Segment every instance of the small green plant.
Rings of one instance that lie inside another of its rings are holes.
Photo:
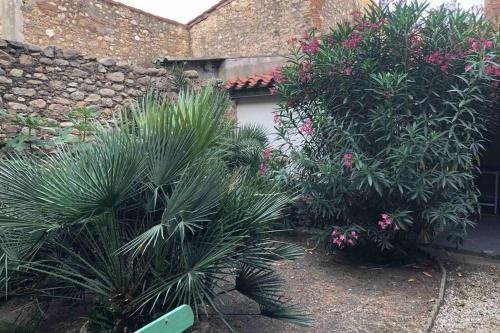
[[[414,247],[418,241],[429,242],[438,234],[445,233],[460,241],[479,214],[478,193],[474,180],[489,125],[495,122],[499,106],[499,33],[477,13],[443,6],[429,11],[426,2],[403,1],[385,7],[373,6],[365,13],[354,12],[352,22],[338,25],[330,34],[317,38],[314,33],[308,33],[299,41],[287,66],[276,72],[275,77],[279,83],[276,91],[282,99],[276,119],[279,134],[285,143],[283,153],[290,159],[286,169],[302,193],[307,215],[315,225],[325,228],[332,247],[343,249],[362,244],[375,244],[382,251]]]
[[[73,123],[72,127],[78,131],[78,137],[81,142],[87,142],[89,135],[91,135],[95,132],[96,128],[95,119],[97,114],[94,108],[87,107],[82,107],[75,109],[71,116]]]
[[[45,120],[38,116],[17,114],[13,115],[4,111],[0,113],[0,118],[17,126],[22,130],[12,138],[3,143],[2,148],[4,151],[13,150],[18,152],[27,149],[31,152],[34,152],[34,146],[40,146],[45,145],[44,141],[39,139],[36,132],[41,129],[50,127],[50,125],[44,121]]]

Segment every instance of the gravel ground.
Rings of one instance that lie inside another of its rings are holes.
[[[254,303],[243,297],[228,302],[224,312],[229,313],[228,319],[236,330],[243,333],[290,333],[305,332],[316,333],[349,332],[422,332],[427,322],[430,312],[438,294],[440,275],[432,266],[411,265],[400,267],[353,265],[345,261],[339,256],[328,254],[321,250],[308,251],[305,257],[297,261],[280,263],[277,268],[286,281],[286,296],[302,306],[307,311],[313,314],[315,321],[314,327],[306,328],[290,325],[277,320],[269,319],[258,316],[239,316],[233,314],[246,313],[259,313]],[[229,332],[220,321],[214,320],[211,324],[210,332],[218,333]],[[293,240],[294,242],[307,247],[303,242]]]
[[[447,264],[448,273],[447,286],[445,297],[445,302],[441,308],[432,333],[496,333],[500,332],[500,269],[495,267]]]

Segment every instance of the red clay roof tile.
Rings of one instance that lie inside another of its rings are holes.
[[[252,75],[239,77],[234,80],[228,80],[226,84],[226,89],[231,90],[255,89],[262,88],[270,88],[274,86],[275,82],[273,74],[269,72],[267,73],[258,74]]]

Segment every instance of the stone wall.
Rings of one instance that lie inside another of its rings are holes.
[[[494,22],[500,27],[500,0],[485,0],[485,13],[488,18]]]
[[[109,56],[119,60],[125,60],[142,65],[149,64],[159,56],[174,57],[246,57],[287,54],[289,47],[288,42],[291,38],[301,36],[304,31],[316,28],[325,31],[338,22],[349,18],[349,13],[366,5],[371,0],[225,0],[187,25],[153,15],[111,0],[0,0],[2,4],[9,4],[4,11],[0,16],[2,22],[12,28],[9,32],[4,31],[3,37],[42,46],[56,45],[64,49],[75,49],[83,54],[99,57]]]
[[[175,56],[184,56],[190,53],[188,28],[184,25],[170,20],[155,16],[110,0],[25,0],[21,8],[24,21],[24,38],[26,42],[41,46],[56,45],[64,49],[76,49],[84,54],[99,57],[109,56],[119,60],[129,60],[140,65],[151,64],[152,60],[162,55]]]
[[[315,28],[327,31],[329,27],[343,20],[349,19],[349,13],[355,10],[362,9],[364,5],[368,4],[370,0],[245,0],[234,0],[220,3],[219,7],[191,22],[191,49],[193,57],[230,57],[268,55],[283,55],[288,53],[289,49],[288,41],[292,38],[302,36],[304,31]]]
[[[322,2],[322,6],[320,10],[321,31],[326,32],[330,31],[330,27],[334,27],[340,22],[345,21],[351,19],[351,13],[356,10],[364,11],[362,10],[371,4],[372,0],[345,0],[341,1],[335,0],[319,0]]]
[[[0,39],[0,109],[4,109],[9,115],[37,115],[56,127],[72,126],[70,122],[70,114],[75,108],[88,106],[97,111],[98,119],[101,124],[112,124],[112,116],[115,111],[130,103],[143,94],[150,86],[166,92],[170,92],[170,79],[165,70],[152,68],[146,69],[117,62],[109,58],[97,59],[93,57],[83,56],[72,50],[64,51],[55,47],[42,48],[29,44],[24,44],[17,42],[10,42]],[[23,129],[4,119],[0,120],[0,143],[7,137],[15,135]],[[53,129],[44,134],[50,135]]]

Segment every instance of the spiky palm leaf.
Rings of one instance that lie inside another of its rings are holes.
[[[106,315],[116,329],[126,326],[132,329],[182,303],[191,304],[197,314],[219,311],[219,297],[234,280],[237,273],[239,286],[248,296],[258,301],[269,315],[302,324],[299,314],[288,309],[280,295],[281,282],[261,274],[242,274],[241,266],[269,271],[274,261],[299,257],[300,250],[296,247],[271,240],[269,234],[290,199],[248,169],[244,172],[239,171],[259,158],[265,143],[263,134],[257,129],[234,129],[224,116],[230,102],[227,95],[210,87],[198,92],[182,91],[176,101],[167,100],[154,93],[148,94],[120,117],[117,128],[97,131],[95,143],[62,148],[53,155],[37,158],[22,154],[0,164],[0,254],[4,260],[4,281],[19,287],[31,287],[25,292],[47,296],[79,298],[90,292],[98,301],[96,319]],[[234,147],[247,147],[239,152],[247,156],[235,164],[228,158],[235,152]],[[261,282],[264,291],[258,294],[252,289]]]

